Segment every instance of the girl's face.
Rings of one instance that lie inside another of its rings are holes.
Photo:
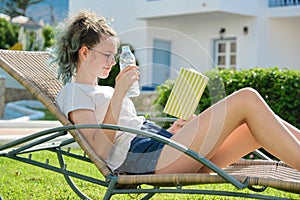
[[[111,37],[109,37],[93,48],[89,48],[90,54],[89,71],[90,69],[92,74],[93,72],[97,77],[102,78],[107,78],[110,72],[112,67],[116,64],[115,57],[115,56],[117,52],[117,42],[115,38]]]

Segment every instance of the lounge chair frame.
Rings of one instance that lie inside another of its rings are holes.
[[[248,194],[238,191],[237,192],[196,189],[186,189],[182,186],[190,185],[220,183],[230,183],[240,190],[247,188],[256,192],[264,191],[268,187],[275,188],[281,190],[300,194],[300,172],[291,168],[282,162],[269,160],[241,160],[225,169],[221,169],[208,160],[186,147],[171,140],[155,134],[144,131],[121,126],[105,124],[95,124],[73,125],[60,111],[55,103],[55,97],[62,85],[56,78],[56,72],[57,66],[54,64],[49,64],[50,54],[46,52],[33,52],[0,50],[0,66],[9,74],[18,81],[40,101],[44,104],[49,111],[61,122],[63,126],[39,132],[0,146],[0,156],[16,160],[63,174],[66,181],[77,195],[83,199],[90,199],[76,185],[71,178],[84,180],[107,188],[106,192],[103,199],[110,199],[112,195],[119,194],[147,194],[141,199],[149,199],[154,195],[158,193],[169,193],[215,195],[224,196],[235,196],[243,198],[272,199],[276,197],[254,193]],[[210,174],[171,174],[133,175],[115,174],[108,168],[106,164],[93,150],[78,130],[84,128],[107,129],[120,130],[140,135],[154,139],[164,143],[190,156],[200,162],[216,173]],[[64,161],[67,156],[94,164],[103,175],[104,178],[95,178],[74,172],[68,170]],[[32,159],[31,154],[33,152],[41,150],[55,152],[59,163],[59,167],[50,165],[48,161],[44,163]],[[81,155],[71,153],[67,147],[74,143],[78,143],[80,147],[84,150],[85,154]],[[65,139],[59,142],[53,142],[54,139],[71,134],[72,138]],[[136,187],[144,184],[153,186],[153,188]],[[265,159],[269,159],[258,151],[254,152]],[[21,156],[26,153],[28,157]]]

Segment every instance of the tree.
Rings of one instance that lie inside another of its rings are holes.
[[[21,15],[26,16],[26,11],[28,7],[34,4],[36,4],[41,2],[44,0],[4,0],[6,6],[5,11],[5,13],[11,16],[11,17],[15,17]]]

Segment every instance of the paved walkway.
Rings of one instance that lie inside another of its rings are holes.
[[[56,121],[42,121],[38,120],[28,121],[8,120],[0,120],[0,144],[6,143],[13,140],[20,138],[27,135],[51,128],[61,126],[60,122]]]

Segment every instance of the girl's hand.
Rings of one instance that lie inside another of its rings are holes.
[[[132,65],[127,67],[121,71],[120,72],[116,78],[115,91],[116,91],[120,94],[124,95],[125,96],[132,85],[135,81],[139,80],[139,78],[140,74],[138,70],[138,66]]]
[[[176,120],[168,130],[170,133],[175,134],[184,126],[192,120],[196,118],[196,115],[194,115],[187,120],[180,119]]]

